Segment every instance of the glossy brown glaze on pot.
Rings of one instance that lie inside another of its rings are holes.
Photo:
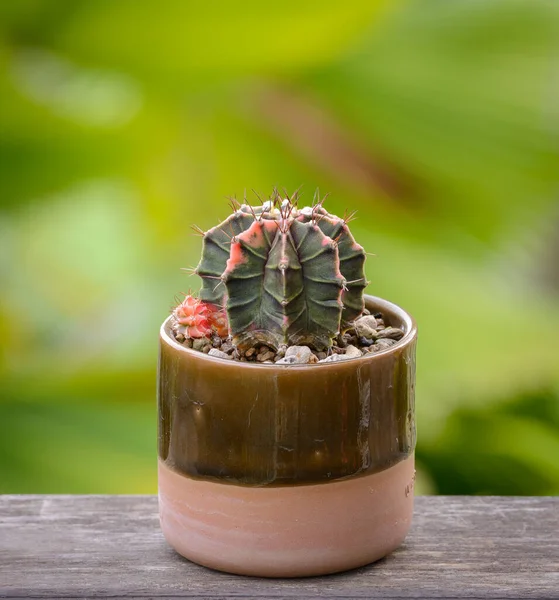
[[[411,455],[415,445],[414,396],[416,328],[409,316],[396,306],[383,300],[367,296],[366,304],[371,312],[381,311],[387,323],[405,330],[405,336],[398,344],[382,352],[357,359],[324,364],[292,366],[265,365],[218,359],[186,348],[173,340],[168,319],[161,329],[158,402],[159,406],[159,457],[171,468],[190,477],[255,486],[306,484],[324,482],[385,469]]]

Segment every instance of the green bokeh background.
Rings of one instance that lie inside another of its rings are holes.
[[[179,270],[197,263],[201,241],[189,229],[193,222],[206,229],[228,213],[226,197],[253,188],[266,195],[273,185],[302,188],[309,201],[316,186],[331,193],[327,206],[333,213],[358,208],[354,236],[375,256],[368,259],[369,292],[401,304],[415,316],[420,327],[417,392],[419,493],[558,494],[559,488],[559,212],[558,193],[559,3],[542,0],[436,0],[385,2],[218,2],[106,0],[20,0],[0,3],[0,492],[143,493],[155,492],[155,379],[158,328],[179,293],[199,285]]]

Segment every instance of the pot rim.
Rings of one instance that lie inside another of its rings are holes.
[[[402,349],[412,343],[417,337],[417,325],[415,320],[409,313],[399,306],[382,298],[366,294],[364,294],[365,301],[372,304],[382,312],[393,314],[400,318],[404,326],[404,334],[403,338],[390,347],[375,353],[342,361],[306,364],[269,364],[231,360],[215,357],[184,346],[176,341],[170,330],[171,314],[162,324],[160,330],[160,340],[170,346],[193,357],[198,360],[221,364],[224,368],[263,369],[302,370],[333,368],[339,368],[341,364],[347,365],[351,364],[360,365],[374,361],[393,353],[397,353]]]

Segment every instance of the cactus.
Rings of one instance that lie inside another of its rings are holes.
[[[297,208],[297,195],[283,199],[275,190],[271,199],[258,207],[232,202],[234,212],[223,222],[204,233],[201,261],[194,271],[202,278],[200,304],[221,307],[228,316],[223,318],[222,330],[227,323],[234,344],[242,350],[261,343],[277,349],[282,344],[307,345],[318,350],[329,348],[334,338],[363,312],[363,291],[367,284],[364,273],[365,251],[355,241],[348,227],[349,218],[340,218],[328,213],[317,199],[312,207]]]
[[[188,338],[198,338],[207,337],[214,333],[222,337],[228,336],[228,327],[226,318],[223,312],[220,308],[196,298],[189,294],[185,296],[184,300],[174,309],[173,313],[178,331]]]

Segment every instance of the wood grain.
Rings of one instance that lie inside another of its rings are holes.
[[[335,576],[293,580],[270,580],[239,577],[211,571],[188,562],[168,548],[159,530],[156,498],[144,496],[0,496],[0,597],[66,598],[137,597],[146,598],[338,598],[559,598],[559,498],[417,497],[413,528],[404,546],[387,558],[371,566]]]

